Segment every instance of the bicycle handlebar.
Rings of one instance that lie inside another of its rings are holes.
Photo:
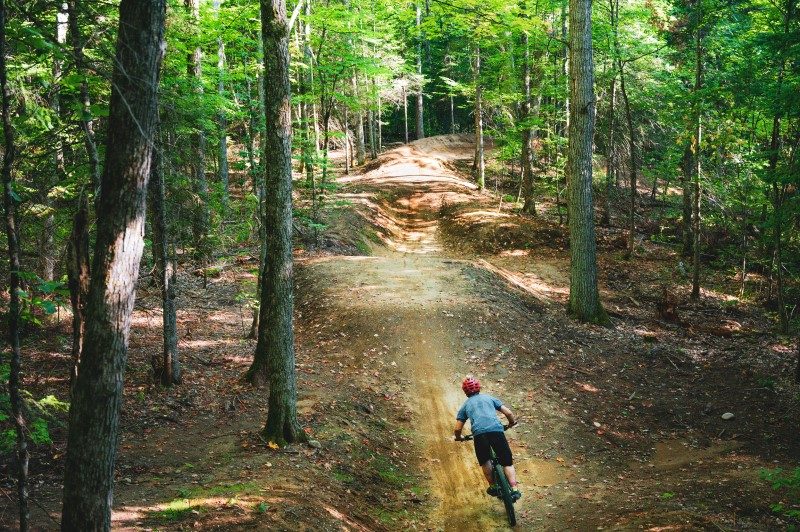
[[[474,435],[472,434],[467,435],[461,437],[463,438],[459,441],[469,441],[474,439]],[[503,425],[503,430],[506,431],[508,430],[514,426],[518,425],[519,423],[514,424],[516,425]],[[455,440],[458,441],[460,440]]]

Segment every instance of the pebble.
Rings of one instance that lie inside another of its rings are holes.
[[[721,418],[724,420],[730,420],[734,418],[735,417],[733,413],[729,412],[725,412],[727,413],[722,414]]]

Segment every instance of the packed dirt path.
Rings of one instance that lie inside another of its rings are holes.
[[[486,484],[476,462],[472,444],[459,444],[452,439],[455,414],[465,398],[459,387],[462,376],[475,370],[464,362],[463,355],[472,348],[464,334],[464,328],[470,326],[461,319],[486,303],[465,270],[472,267],[471,263],[446,257],[438,241],[438,212],[441,206],[474,199],[477,193],[474,185],[460,178],[449,165],[451,160],[468,156],[471,145],[461,136],[445,136],[418,141],[391,151],[379,160],[376,168],[362,175],[344,180],[350,190],[370,189],[371,196],[351,195],[373,207],[372,198],[377,196],[386,200],[375,213],[384,245],[375,245],[371,257],[332,257],[306,265],[328,288],[325,295],[338,314],[356,312],[364,328],[361,335],[374,338],[385,348],[408,383],[407,397],[416,410],[413,422],[422,445],[421,468],[429,474],[428,483],[434,506],[430,523],[436,530],[491,530],[506,525],[502,504],[484,494]],[[553,479],[554,467],[543,461],[540,472],[519,448],[518,467],[528,470],[528,482],[534,485],[537,474],[545,484]],[[509,432],[513,447],[516,438]]]

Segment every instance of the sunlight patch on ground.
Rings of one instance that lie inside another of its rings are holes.
[[[346,516],[336,509],[327,505],[323,505],[323,507],[331,516],[356,530],[363,531],[367,531],[370,530],[350,520]],[[345,530],[349,530],[349,528],[344,528]]]
[[[204,339],[200,339],[196,340],[181,340],[180,343],[181,347],[193,349],[204,350],[212,349],[227,345],[238,345],[238,341],[231,339],[227,339],[223,340],[219,339],[212,340]]]
[[[509,218],[513,217],[509,214],[504,212],[491,211],[483,210],[477,211],[472,211],[464,213],[458,216],[461,218],[477,218],[481,220],[488,218]]]

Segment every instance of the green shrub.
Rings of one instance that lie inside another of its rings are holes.
[[[50,431],[52,426],[61,426],[64,420],[70,404],[60,401],[53,394],[40,399],[34,399],[29,392],[22,391],[23,407],[27,424],[27,437],[34,445],[52,445],[52,440]],[[16,447],[16,432],[11,413],[10,396],[5,392],[0,395],[0,452],[10,452]],[[8,363],[1,363],[0,368],[0,380],[7,381],[10,368]]]
[[[771,505],[772,511],[777,513],[794,521],[800,522],[800,466],[792,471],[786,471],[782,468],[770,469],[762,469],[760,473],[761,478],[771,483],[773,490],[779,492],[785,496],[785,500]]]

